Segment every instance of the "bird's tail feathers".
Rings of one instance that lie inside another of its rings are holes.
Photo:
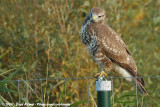
[[[144,87],[143,83],[140,82],[140,80],[139,82],[137,78],[133,78],[134,82],[137,87],[138,91],[143,95],[148,95],[148,94]]]
[[[137,87],[137,88],[142,95],[148,95],[148,94],[144,87],[145,85],[144,81],[140,74],[139,74],[137,71],[135,75],[135,72],[132,72],[128,70],[128,71],[131,75],[131,76],[135,78],[132,78],[134,82],[134,83]],[[137,77],[137,78],[136,79],[136,77]]]

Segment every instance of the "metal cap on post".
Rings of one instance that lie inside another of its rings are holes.
[[[97,98],[97,103],[98,107],[110,107],[111,106],[110,101],[110,97],[111,85],[111,81],[108,81],[104,78],[100,78],[100,80],[99,78],[97,82],[96,80],[96,84]]]

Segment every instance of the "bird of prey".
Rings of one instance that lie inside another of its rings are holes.
[[[127,80],[130,81],[133,81],[137,86],[139,90],[142,95],[146,95],[147,93],[144,87],[145,84],[143,78],[140,77],[142,76],[138,73],[136,64],[129,51],[127,47],[119,35],[111,28],[107,25],[105,20],[106,16],[105,10],[101,8],[97,7],[95,7],[91,9],[89,13],[85,18],[81,28],[80,36],[81,34],[81,40],[85,45],[90,55],[94,61],[99,67],[101,70],[100,74],[99,72],[98,75],[99,76],[107,76],[107,74],[103,71],[109,71],[113,69],[123,76],[124,77],[130,77],[125,79]]]

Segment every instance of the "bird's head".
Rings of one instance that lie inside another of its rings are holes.
[[[90,19],[91,21],[96,23],[103,22],[105,21],[106,15],[105,10],[102,9],[98,7],[93,7],[95,8],[92,8],[89,14]]]

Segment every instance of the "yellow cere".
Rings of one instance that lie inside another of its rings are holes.
[[[95,18],[97,17],[93,16],[93,20],[97,19]]]

